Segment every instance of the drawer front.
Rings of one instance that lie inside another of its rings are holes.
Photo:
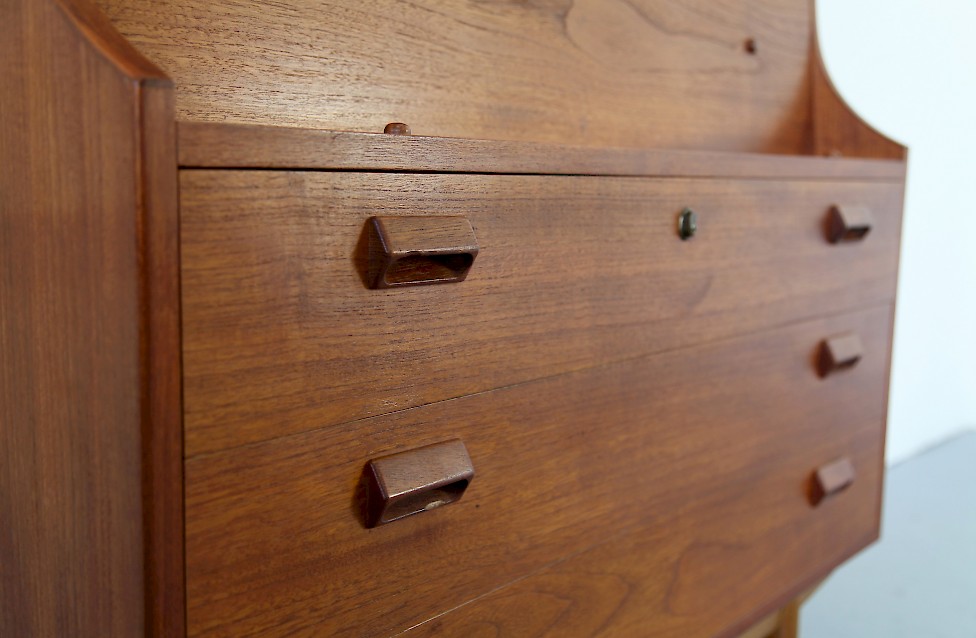
[[[890,301],[894,296],[902,189],[894,183],[786,182],[779,181],[304,172],[185,170],[181,176],[186,454],[190,456],[319,428],[614,361]],[[465,282],[377,290],[366,288],[366,223],[373,216],[466,216],[481,248]],[[831,244],[825,239],[827,212],[834,203],[867,206],[875,225],[862,241]],[[677,217],[686,205],[698,212],[698,232],[689,242],[678,238]]]
[[[186,525],[188,617],[190,635],[391,635],[455,609],[415,632],[473,635],[494,623],[509,636],[535,635],[551,625],[558,635],[592,635],[595,627],[560,615],[559,606],[577,601],[622,635],[684,636],[717,633],[753,619],[770,604],[795,593],[877,535],[891,309],[889,305],[597,367],[258,444],[186,460]],[[462,500],[372,529],[365,529],[356,490],[368,459],[457,438],[465,443],[476,473]],[[820,377],[816,361],[825,338],[850,332],[859,336],[863,355],[855,364]],[[838,459],[849,459],[857,475],[850,487],[813,505],[810,497],[814,472]]]

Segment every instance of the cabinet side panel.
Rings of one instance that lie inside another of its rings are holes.
[[[178,185],[176,154],[176,138],[172,85],[154,81],[143,86],[141,93],[141,187],[143,208],[140,238],[142,249],[142,309],[141,316],[143,359],[142,378],[143,485],[144,502],[149,504],[144,514],[145,534],[147,633],[154,636],[185,637],[183,489],[183,449],[180,278],[179,258]]]
[[[146,247],[161,235],[150,230],[160,224],[175,226],[175,203],[159,197],[158,182],[146,181],[145,137],[158,134],[143,107],[146,81],[167,85],[163,78],[139,75],[150,67],[114,52],[86,18],[95,15],[82,1],[15,0],[0,7],[0,94],[0,410],[0,636],[138,636],[157,624],[146,600],[156,588],[152,556],[160,548],[155,501],[144,502],[148,471],[161,464],[173,469],[171,454],[154,445],[154,436],[172,425],[159,418],[154,389],[179,370],[161,360],[149,366],[155,334],[174,334],[161,328],[174,311],[157,300],[172,283],[159,286]],[[182,572],[180,547],[164,561],[175,562]],[[182,618],[182,601],[173,613]],[[162,390],[169,403],[174,392]],[[161,307],[161,317],[147,313]]]

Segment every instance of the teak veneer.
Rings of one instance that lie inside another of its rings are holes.
[[[833,568],[877,537],[891,338],[907,151],[855,116],[834,91],[821,62],[809,0],[534,0],[530,2],[285,0],[273,3],[184,0],[4,0],[0,19],[0,636],[651,636],[763,636],[794,631],[798,599]]]
[[[184,372],[186,454],[190,456],[487,390],[643,354],[663,351],[892,300],[895,292],[901,189],[897,183],[810,181],[639,179],[549,176],[424,175],[397,173],[184,170],[181,181]],[[473,225],[481,250],[463,284],[383,291],[366,288],[366,221],[379,210],[386,215],[463,217]],[[824,223],[835,200],[861,202],[875,210],[876,224],[861,245],[831,244],[825,238]],[[693,242],[676,241],[675,218],[685,204],[698,211],[700,229]]]
[[[190,633],[232,635],[313,630],[320,635],[389,635],[467,603],[470,593],[514,589],[559,597],[560,592],[512,583],[525,575],[539,582],[595,553],[605,556],[601,581],[566,585],[570,601],[608,578],[637,593],[608,607],[595,606],[588,623],[644,620],[643,636],[720,633],[729,621],[753,620],[756,591],[770,591],[782,605],[824,572],[822,551],[834,557],[851,552],[877,529],[890,305],[869,310],[584,370],[351,423],[337,431],[324,429],[187,460],[187,570]],[[466,443],[477,475],[459,503],[366,532],[349,507],[364,459],[457,437]],[[820,336],[846,330],[868,334],[865,362],[845,375],[823,383],[809,361]],[[813,510],[805,498],[816,468],[846,454],[860,473],[844,497]],[[503,622],[506,635],[539,635],[552,606],[528,606]],[[459,628],[499,612],[492,601],[475,601],[458,622],[448,613],[439,624],[460,627],[446,635],[472,635]],[[546,631],[569,636],[592,635],[555,615]],[[635,555],[614,548],[620,542],[650,544]]]

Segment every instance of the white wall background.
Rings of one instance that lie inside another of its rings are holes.
[[[896,463],[964,429],[976,427],[976,0],[816,0],[819,35],[825,63],[837,88],[856,112],[880,131],[910,147],[889,412],[887,462]]]

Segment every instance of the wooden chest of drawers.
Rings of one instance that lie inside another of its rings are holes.
[[[905,167],[904,150],[861,123],[834,95],[818,61],[807,4],[799,0],[705,3],[379,3],[368,12],[356,3],[295,1],[271,5],[129,0],[19,0],[4,7],[3,143],[3,440],[0,635],[323,636],[734,636],[788,603],[877,536],[891,337]],[[395,114],[425,135],[379,134]],[[370,512],[377,499],[390,499],[386,519]]]

